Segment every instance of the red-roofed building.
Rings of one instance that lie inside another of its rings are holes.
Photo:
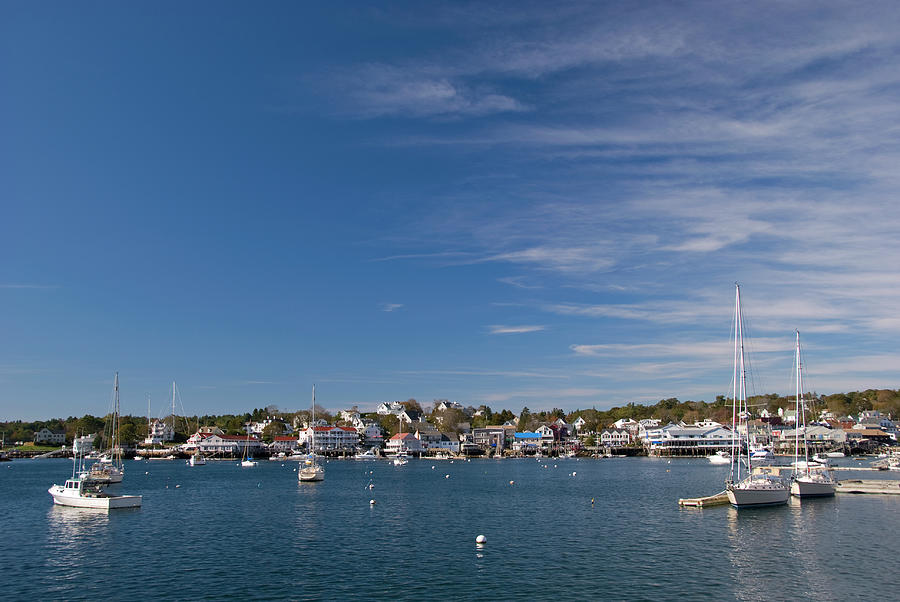
[[[395,454],[399,451],[404,451],[408,453],[420,454],[425,450],[421,441],[415,437],[413,433],[398,433],[391,437],[386,444],[387,453],[391,454]]]
[[[300,447],[300,443],[297,437],[293,436],[276,436],[273,442],[269,447],[272,452],[283,452],[294,451]]]

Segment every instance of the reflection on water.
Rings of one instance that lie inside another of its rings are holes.
[[[625,459],[591,461],[557,460],[546,462],[518,460],[433,463],[413,460],[401,469],[384,462],[330,461],[325,482],[299,483],[294,464],[264,463],[250,471],[228,463],[210,463],[199,471],[180,463],[157,463],[148,471],[131,471],[122,486],[124,492],[145,495],[142,509],[108,512],[54,507],[46,488],[68,464],[60,461],[22,463],[0,473],[0,511],[7,552],[0,548],[0,589],[5,599],[131,598],[182,599],[189,595],[204,598],[335,599],[340,597],[418,599],[438,595],[462,599],[547,597],[547,584],[565,579],[564,597],[575,599],[718,599],[853,598],[865,590],[868,597],[896,597],[884,576],[893,572],[900,545],[891,535],[900,529],[900,496],[848,496],[791,503],[781,507],[739,511],[727,506],[688,511],[677,506],[676,499],[721,490],[722,474],[703,461]],[[237,568],[244,560],[275,568],[258,579]],[[473,547],[477,534],[488,537],[484,548]],[[859,557],[874,541],[880,553]]]

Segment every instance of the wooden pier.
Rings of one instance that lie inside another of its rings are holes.
[[[900,495],[900,480],[872,480],[851,479],[839,481],[835,493],[856,494],[887,494]]]
[[[680,507],[697,507],[701,508],[722,505],[730,504],[726,491],[721,492],[711,496],[696,498],[682,498],[677,501]]]

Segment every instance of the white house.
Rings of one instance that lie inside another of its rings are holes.
[[[628,445],[632,439],[630,433],[624,428],[609,428],[601,430],[599,439],[602,446],[617,447]]]
[[[254,436],[218,434],[202,433],[198,432],[191,436],[185,445],[185,449],[197,449],[202,453],[210,455],[225,454],[236,456],[251,455],[256,451],[260,450],[262,446],[258,438]]]
[[[169,424],[161,420],[155,420],[150,423],[150,427],[148,435],[144,441],[144,445],[150,445],[159,444],[166,441],[173,441],[175,437],[175,433],[173,427]]]
[[[576,432],[580,432],[584,427],[587,421],[582,418],[584,417],[578,416],[575,421],[573,421],[572,425]]]
[[[289,425],[284,423],[281,419],[267,417],[265,420],[256,422],[251,422],[244,426],[244,430],[256,435],[262,435],[266,427],[267,427],[271,424],[280,424],[282,434],[289,434],[293,432],[293,428]]]
[[[390,415],[392,414],[397,415],[406,408],[399,402],[395,401],[393,402],[384,402],[379,405],[376,411],[378,415]]]
[[[372,445],[381,444],[383,441],[382,431],[379,425],[373,422],[369,422],[371,423],[354,426],[361,440],[362,440],[368,445]]]
[[[416,435],[408,433],[400,433],[396,434],[390,438],[386,445],[386,449],[388,454],[395,454],[399,451],[404,451],[408,453],[414,453],[418,454],[424,451],[421,441],[414,436]]]
[[[440,440],[432,444],[431,448],[443,451],[448,451],[455,454],[460,452],[460,444],[459,437],[454,433],[442,433],[440,435]]]
[[[454,409],[462,411],[464,408],[460,403],[451,401],[442,400],[442,401],[436,404],[433,411],[442,411],[450,409]]]
[[[65,431],[52,431],[45,427],[34,433],[34,438],[33,436],[34,443],[41,444],[50,444],[61,445],[65,443],[66,436]]]
[[[73,452],[77,455],[86,455],[93,451],[93,444],[96,434],[87,435],[76,437],[73,442]]]

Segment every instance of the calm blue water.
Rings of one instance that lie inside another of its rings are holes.
[[[900,548],[900,496],[861,495],[792,503],[787,507],[736,512],[729,507],[679,509],[676,499],[720,492],[728,467],[711,467],[705,460],[626,459],[537,461],[533,460],[412,461],[403,468],[384,462],[330,461],[324,482],[300,484],[296,479],[296,463],[261,462],[257,468],[241,469],[232,461],[191,468],[182,461],[128,462],[122,492],[144,495],[144,508],[100,513],[54,506],[46,488],[71,474],[69,460],[24,460],[0,464],[0,594],[5,599],[337,599],[432,599],[441,595],[464,600],[530,598],[659,600],[681,598],[760,600],[812,597],[820,599],[897,598],[895,577]],[[878,478],[878,473],[839,473],[840,478]],[[473,541],[483,533],[489,542],[480,550]]]

